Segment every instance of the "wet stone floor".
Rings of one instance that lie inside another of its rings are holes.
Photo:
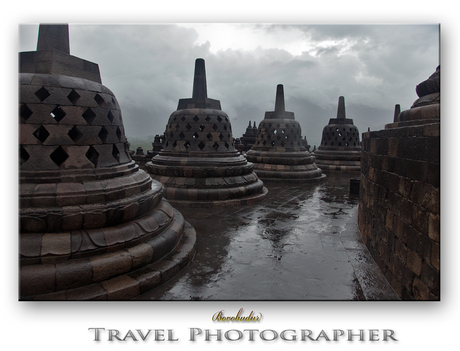
[[[360,173],[330,173],[326,179],[320,182],[298,185],[266,183],[269,193],[267,198],[254,205],[235,207],[204,209],[197,209],[175,206],[194,227],[197,233],[197,245],[195,258],[189,266],[169,282],[139,297],[138,300],[261,300],[399,300],[373,260],[361,239],[357,226],[358,195],[350,194],[350,178],[358,177]]]

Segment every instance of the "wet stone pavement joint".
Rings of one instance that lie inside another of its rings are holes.
[[[299,185],[277,184],[266,184],[270,192],[265,200],[249,206],[205,209],[178,208],[188,222],[192,224],[197,233],[197,250],[195,258],[187,268],[167,283],[137,298],[139,300],[279,300],[400,300],[373,260],[361,239],[357,225],[358,196],[349,193],[350,179],[360,175],[353,173],[330,173],[324,182]]]

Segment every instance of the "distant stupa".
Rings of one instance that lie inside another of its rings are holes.
[[[254,120],[254,126],[251,125],[251,121],[249,121],[249,124],[245,132],[240,139],[240,140],[243,145],[243,151],[247,151],[251,149],[252,145],[253,146],[257,139],[257,128],[255,125],[256,122]]]
[[[163,186],[158,182],[154,181],[131,160],[124,130],[120,107],[113,93],[101,83],[98,65],[69,54],[68,25],[40,25],[37,51],[19,53],[19,213],[20,231],[19,235],[20,279],[19,295],[21,300],[129,300],[152,289],[174,276],[193,259],[196,235],[194,230],[174,208],[162,198]]]
[[[188,206],[202,207],[243,205],[266,197],[267,191],[262,182],[253,171],[253,165],[246,160],[235,148],[230,121],[226,113],[221,110],[220,101],[208,98],[207,91],[205,63],[204,59],[196,59],[192,98],[179,100],[177,110],[171,114],[165,132],[164,148],[146,164],[147,169],[152,178],[164,184],[165,188],[165,197],[174,204],[184,204]]]
[[[323,170],[338,171],[359,171],[361,166],[361,143],[359,137],[359,132],[357,128],[353,123],[353,119],[346,118],[345,109],[345,98],[341,96],[338,103],[337,118],[331,118],[328,125],[323,128],[321,144],[315,152],[316,162]]]
[[[261,179],[265,181],[292,182],[305,182],[323,179],[325,176],[315,163],[315,157],[310,154],[306,149],[301,134],[301,128],[299,123],[295,120],[294,113],[285,110],[284,91],[283,85],[278,84],[276,93],[275,110],[266,112],[264,118],[259,125],[257,139],[253,147],[248,151],[246,156],[248,160],[254,164],[254,170]]]

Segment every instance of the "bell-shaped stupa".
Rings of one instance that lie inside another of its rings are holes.
[[[265,181],[292,182],[302,182],[318,180],[324,178],[325,176],[315,163],[315,157],[310,154],[306,149],[302,140],[300,124],[295,120],[294,113],[285,111],[284,90],[283,85],[277,85],[275,106],[275,110],[265,112],[265,118],[259,123],[257,139],[253,147],[247,152],[246,157],[250,162],[254,163],[254,170],[261,179]]]
[[[150,175],[165,185],[165,197],[174,204],[184,204],[188,206],[202,207],[242,205],[264,198],[268,192],[262,182],[253,171],[253,165],[246,160],[235,148],[230,121],[226,113],[221,110],[220,101],[208,98],[207,91],[205,64],[204,59],[197,59],[195,63],[194,81],[192,98],[179,100],[177,110],[171,114],[165,132],[164,149],[145,165]]]
[[[19,212],[20,300],[128,300],[140,295],[173,277],[192,260],[195,249],[195,231],[171,205],[163,199],[163,185],[153,180],[132,161],[127,146],[120,107],[113,93],[102,84],[98,65],[69,54],[69,38],[68,25],[40,25],[37,51],[19,53],[19,60]]]
[[[400,109],[399,105],[395,106],[394,123],[385,125],[385,129],[414,125],[418,125],[432,123],[438,123],[440,119],[440,66],[438,66],[433,74],[426,80],[416,86],[416,93],[419,98],[415,100],[413,104],[410,108],[399,113]]]
[[[337,118],[331,118],[328,125],[323,128],[321,144],[315,152],[316,162],[323,170],[352,171],[359,171],[361,166],[361,145],[358,128],[354,124],[352,119],[346,118],[345,109],[345,101],[343,96],[341,96],[338,103]]]

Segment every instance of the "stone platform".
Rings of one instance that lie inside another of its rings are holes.
[[[399,299],[373,260],[361,239],[357,226],[358,196],[349,193],[349,179],[353,174],[334,173],[327,177],[324,182],[298,185],[272,184],[266,200],[249,206],[200,210],[177,206],[197,231],[198,246],[195,258],[182,274],[156,289],[139,296],[138,300],[299,300],[374,300],[395,300]]]

